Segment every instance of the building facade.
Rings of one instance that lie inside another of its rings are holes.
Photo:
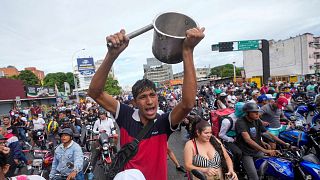
[[[40,81],[42,81],[45,77],[44,71],[38,70],[37,71],[36,67],[26,67],[25,70],[28,70],[32,72],[37,76]]]
[[[271,77],[281,77],[300,76],[304,76],[310,74],[319,73],[320,53],[320,36],[317,37],[310,33],[306,33],[295,37],[290,37],[289,39],[276,41],[272,40],[269,41],[270,53],[270,73]],[[246,78],[251,78],[257,76],[262,76],[262,56],[260,51],[244,51],[243,54],[244,67],[246,75]]]
[[[201,80],[206,79],[209,77],[210,72],[210,68],[209,68],[203,67],[205,68],[198,68],[194,69],[196,70],[196,76],[197,80]],[[173,79],[179,79],[183,80],[184,72],[178,72],[180,73],[176,73],[173,75]]]
[[[168,64],[164,64],[155,58],[147,58],[147,64],[145,64],[143,65],[144,71],[144,78],[146,78],[156,83],[158,83],[173,79],[173,76],[172,65]]]
[[[19,72],[17,68],[13,66],[8,66],[6,67],[0,68],[0,72],[1,76],[8,77],[16,75],[16,76],[19,75]]]
[[[99,60],[95,62],[95,70],[96,72],[101,65],[103,61],[103,59],[101,60]],[[107,76],[114,78],[112,79],[116,79],[114,72],[114,71],[113,67],[112,67],[109,72],[109,75]]]

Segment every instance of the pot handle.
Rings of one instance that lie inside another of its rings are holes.
[[[152,29],[153,29],[153,24],[150,24],[146,26],[132,32],[127,35],[129,39],[131,39],[144,33]],[[112,47],[112,43],[110,42],[108,42],[107,45],[108,47]]]

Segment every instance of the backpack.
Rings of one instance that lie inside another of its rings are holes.
[[[224,108],[226,109],[220,109],[211,111],[210,113],[211,119],[210,117],[212,128],[212,134],[217,138],[220,131],[221,125],[222,120],[226,118],[229,119],[232,125],[229,129],[229,131],[232,127],[233,126],[232,119],[227,116],[235,112],[233,111],[235,110],[228,108]]]

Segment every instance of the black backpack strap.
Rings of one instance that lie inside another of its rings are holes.
[[[139,133],[136,138],[136,141],[137,139],[139,143],[150,130],[153,126],[154,124],[154,120],[150,120],[152,121],[149,121],[147,125],[143,127],[143,128]]]
[[[233,119],[227,115],[228,116],[224,116],[220,117],[219,121],[219,125],[221,129],[222,122],[224,119],[228,119],[230,123],[230,126],[228,130],[226,131],[229,132],[233,127]]]

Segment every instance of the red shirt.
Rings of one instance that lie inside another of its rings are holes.
[[[147,180],[167,180],[167,141],[171,133],[173,132],[170,127],[169,118],[169,113],[161,115],[157,114],[157,118],[154,125],[139,144],[139,149],[136,155],[125,165],[125,169],[137,169],[141,171]],[[121,104],[117,114],[116,121],[120,128],[120,143],[121,147],[125,144],[131,142],[138,134],[142,129],[143,125],[140,121],[137,108],[136,110],[124,104]]]

